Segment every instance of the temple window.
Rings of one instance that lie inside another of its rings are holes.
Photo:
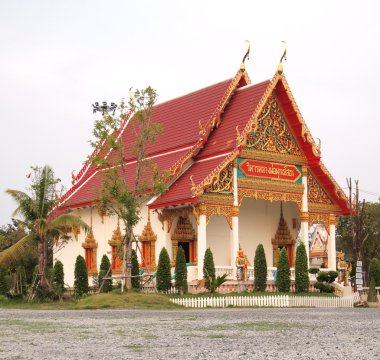
[[[92,229],[92,227],[86,237],[85,241],[82,244],[82,246],[85,250],[85,255],[86,267],[89,275],[91,275],[97,273],[97,266],[96,262],[97,254],[97,249],[98,245],[94,237]]]
[[[122,272],[123,251],[122,247],[123,241],[123,236],[122,236],[119,223],[117,227],[114,231],[112,237],[108,242],[108,243],[111,247],[111,251],[112,271],[115,275]]]
[[[177,255],[178,247],[181,246],[185,252],[186,262],[195,264],[197,260],[196,249],[197,245],[196,244],[196,235],[192,225],[188,217],[186,216],[180,216],[178,219],[177,225],[172,236],[171,235],[173,250],[173,261],[175,261]]]
[[[142,256],[141,267],[147,269],[152,270],[156,270],[155,251],[155,243],[157,239],[157,235],[153,231],[150,220],[150,215],[148,212],[148,221],[143,230],[141,235],[138,238],[141,243],[142,247]]]

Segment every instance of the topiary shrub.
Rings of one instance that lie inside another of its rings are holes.
[[[380,286],[380,263],[379,259],[375,258],[373,258],[370,262],[368,275],[369,279],[371,279],[373,278],[375,283],[375,287],[378,286]]]
[[[205,287],[209,290],[211,290],[212,285],[215,281],[216,277],[215,272],[215,268],[213,256],[212,252],[210,248],[207,248],[205,252],[204,258],[203,271],[205,283]]]
[[[266,290],[267,282],[267,265],[265,253],[264,248],[262,244],[259,244],[256,249],[255,253],[254,262],[254,277],[255,291],[264,291]]]
[[[320,270],[319,268],[313,267],[311,268],[309,268],[308,272],[311,274],[318,274]]]
[[[169,291],[171,288],[171,265],[169,256],[167,251],[165,247],[163,247],[160,253],[158,262],[157,273],[157,279],[156,286],[158,291],[165,292]]]
[[[332,293],[334,292],[334,288],[335,287],[330,284],[335,281],[336,277],[338,276],[338,272],[336,271],[330,271],[328,272],[322,271],[318,273],[317,277],[317,281],[314,285],[315,288],[319,289],[322,294],[322,292],[327,293]]]
[[[371,277],[370,279],[368,295],[367,300],[367,302],[378,302],[377,292],[375,286],[375,281],[374,277]]]
[[[177,254],[175,266],[175,286],[177,290],[180,294],[186,293],[187,291],[187,275],[186,258],[185,253],[181,245],[178,249]]]
[[[78,255],[76,259],[75,265],[74,276],[74,292],[76,296],[81,296],[88,293],[89,287],[88,278],[88,274],[85,260],[82,255]]]
[[[131,257],[132,268],[131,271],[132,278],[131,280],[132,288],[136,289],[140,289],[140,277],[139,279],[140,271],[139,264],[137,255],[135,250],[133,249],[132,248]]]
[[[107,279],[103,280],[103,279],[107,274],[108,273],[107,277],[111,277],[112,275],[111,263],[107,255],[103,255],[100,266],[99,270],[98,279],[98,287],[102,286],[101,291],[105,293],[108,292],[112,291],[112,279]],[[103,282],[103,287],[102,285]]]
[[[308,292],[309,286],[309,280],[308,265],[306,249],[305,245],[302,241],[298,246],[296,251],[295,268],[295,287],[297,293]]]
[[[279,253],[279,254],[277,270],[277,283],[278,291],[283,292],[289,292],[290,288],[291,281],[290,278],[290,266],[288,257],[287,250],[284,246]]]
[[[64,293],[64,273],[63,264],[61,261],[57,260],[56,261],[53,268],[53,286],[59,297],[60,296]]]

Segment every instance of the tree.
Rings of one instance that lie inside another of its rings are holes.
[[[213,282],[214,283],[216,278],[214,261],[212,252],[210,248],[207,248],[205,252],[204,259],[203,270],[205,283],[205,287],[209,290],[211,290],[211,286]]]
[[[307,257],[306,248],[302,241],[298,246],[296,251],[295,270],[295,287],[297,293],[308,292],[309,286],[309,277]]]
[[[7,265],[13,262],[19,262],[22,258],[31,248],[37,247],[39,271],[38,275],[39,279],[39,286],[43,289],[50,290],[50,284],[46,275],[48,251],[48,244],[61,238],[68,240],[69,238],[66,234],[68,230],[74,227],[81,227],[87,231],[88,227],[81,219],[70,214],[63,214],[54,218],[50,217],[49,213],[56,202],[57,190],[57,186],[60,180],[55,178],[53,170],[47,165],[42,168],[38,167],[32,167],[32,171],[29,177],[31,178],[30,194],[16,190],[7,190],[7,193],[17,202],[17,207],[13,214],[15,216],[21,216],[21,219],[17,220],[28,231],[26,235],[14,244],[0,253],[0,265]]]
[[[132,277],[132,288],[136,289],[140,289],[140,277],[139,279],[140,271],[139,264],[137,255],[135,250],[133,248],[132,251],[132,255],[131,259],[132,263],[132,273],[131,271]]]
[[[256,249],[254,261],[254,277],[255,291],[264,291],[266,290],[267,282],[267,266],[265,253],[264,248],[262,244],[259,244]]]
[[[125,229],[122,273],[126,274],[125,281],[127,288],[131,288],[131,269],[124,265],[131,262],[132,246],[134,239],[133,230],[139,220],[142,202],[147,198],[139,196],[149,190],[149,194],[152,195],[163,192],[165,176],[162,176],[153,162],[147,159],[147,150],[149,145],[154,143],[157,137],[162,131],[162,126],[152,120],[152,111],[157,98],[157,92],[150,87],[140,90],[135,90],[127,105],[123,100],[119,107],[120,115],[116,116],[105,113],[102,119],[96,121],[93,132],[95,139],[91,144],[95,149],[95,154],[91,159],[91,163],[96,167],[104,169],[102,173],[103,177],[102,184],[99,194],[99,208],[109,214],[116,214],[123,223]],[[136,160],[134,170],[127,169],[126,160]],[[126,144],[125,140],[124,131],[130,135]]]
[[[277,270],[277,286],[279,291],[282,292],[289,292],[290,288],[291,281],[290,278],[290,266],[286,247],[283,247],[280,252],[279,254]]]
[[[375,286],[375,281],[374,277],[371,277],[370,279],[368,295],[367,300],[367,302],[375,302],[375,303],[379,302],[377,295],[377,292]]]
[[[170,290],[171,288],[171,265],[169,256],[167,251],[165,247],[163,247],[160,253],[158,262],[157,271],[157,290],[162,292],[166,292]]]
[[[369,279],[371,279],[373,278],[375,283],[375,287],[378,286],[380,286],[380,263],[379,259],[375,258],[373,258],[370,263],[368,275]]]
[[[8,292],[9,288],[7,277],[7,271],[5,268],[1,267],[0,268],[0,295],[4,295]]]
[[[53,268],[53,285],[57,293],[61,296],[64,292],[64,271],[63,264],[60,260],[56,260],[56,261]]]
[[[326,293],[333,293],[334,291],[334,286],[330,285],[334,282],[338,275],[338,271],[330,271],[328,272],[322,271],[318,273],[317,277],[317,281],[314,285],[315,288],[319,289],[321,293],[325,292]]]
[[[187,292],[187,270],[185,253],[182,247],[183,246],[179,246],[177,253],[176,261],[175,266],[175,286],[178,292],[182,294]]]
[[[102,259],[101,260],[100,268],[98,278],[99,286],[103,281],[103,279],[106,275],[108,273],[107,277],[111,277],[112,273],[111,264],[107,255],[103,255]],[[102,288],[102,292],[107,292],[112,291],[112,279],[105,279]]]
[[[337,242],[337,249],[342,250],[345,254],[346,259],[352,262],[354,268],[350,275],[354,275],[355,271],[357,256],[353,246],[352,233],[356,234],[357,232],[356,228],[359,228],[362,235],[358,239],[355,243],[358,248],[358,254],[360,250],[360,256],[363,263],[363,272],[368,275],[369,266],[371,259],[375,257],[380,258],[380,203],[378,202],[374,203],[366,202],[364,206],[362,202],[359,206],[354,205],[359,208],[364,212],[361,216],[362,221],[354,212],[351,216],[339,217],[336,236]],[[364,279],[365,284],[369,278],[369,276]],[[354,226],[354,231],[352,231],[352,226]],[[350,220],[352,216],[353,221]]]
[[[80,255],[78,255],[76,259],[74,274],[74,292],[77,296],[81,296],[88,293],[89,288],[88,275],[85,259]]]

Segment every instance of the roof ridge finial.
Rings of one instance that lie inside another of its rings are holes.
[[[245,41],[248,42],[248,48],[242,60],[242,62],[240,68],[240,69],[242,72],[245,71],[245,60],[248,59],[249,59],[250,49],[250,41],[248,40]]]
[[[280,60],[277,70],[278,73],[281,74],[283,73],[283,68],[282,61],[285,60],[286,62],[287,58],[286,59],[287,51],[287,43],[284,41],[281,42],[285,44],[285,46],[284,51],[282,57],[281,56]]]

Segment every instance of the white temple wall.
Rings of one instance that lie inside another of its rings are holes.
[[[265,251],[267,266],[273,266],[273,252],[272,239],[275,235],[279,223],[280,215],[280,202],[271,202],[263,200],[256,200],[247,198],[242,201],[239,211],[239,240],[240,244],[248,258],[249,262],[253,264],[254,257],[257,246],[262,243]],[[293,238],[296,239],[297,235],[297,230],[298,224],[293,230],[293,219],[297,219],[297,224],[299,221],[299,212],[297,204],[292,202],[287,202],[283,204],[283,215]]]
[[[226,219],[224,216],[212,216],[210,221],[206,228],[207,242],[206,246],[210,248],[213,254],[215,266],[231,266],[230,251],[230,228]]]

